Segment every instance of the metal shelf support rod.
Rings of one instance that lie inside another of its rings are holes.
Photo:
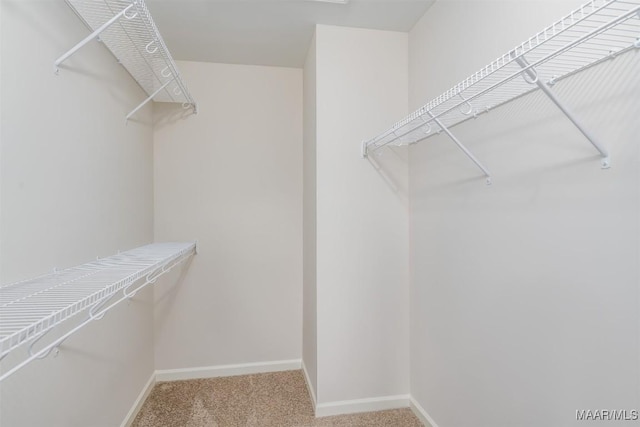
[[[531,67],[523,56],[519,56],[515,60],[524,70],[526,74],[545,94],[567,117],[599,152],[603,158],[601,164],[603,169],[610,168],[609,156],[608,152],[597,140],[582,124],[578,118],[559,100],[547,84],[539,79],[537,77],[535,70]]]
[[[127,13],[131,8],[135,6],[135,2],[134,2],[118,13],[89,35],[60,57],[54,62],[54,70],[57,74],[59,70],[59,65],[71,56],[85,45],[97,37],[105,30]]]
[[[462,144],[438,118],[429,111],[427,112],[435,122],[464,153],[468,157],[480,168],[485,175],[487,179],[487,185],[491,185],[491,176],[489,172],[473,154]]]
[[[166,88],[169,84],[175,80],[175,77],[166,82],[151,95],[147,98],[133,110],[125,117],[127,121],[139,110],[150,101],[159,93]]]

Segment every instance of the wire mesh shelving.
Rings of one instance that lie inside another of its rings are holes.
[[[144,0],[65,0],[85,24],[93,32],[56,60],[54,65],[56,72],[61,64],[83,46],[98,37],[147,94],[148,98],[127,115],[127,120],[150,100],[157,102],[181,103],[184,108],[197,112],[197,106],[150,14]]]
[[[602,168],[609,168],[609,155],[606,149],[556,97],[551,89],[555,83],[596,64],[609,60],[630,50],[640,48],[640,0],[592,0],[578,8],[500,57],[395,124],[391,128],[372,139],[362,143],[362,153],[363,157],[387,145],[410,145],[444,131],[461,148],[482,171],[490,184],[490,175],[486,168],[469,152],[451,132],[450,128],[539,88],[560,108],[602,155]]]
[[[45,357],[68,337],[91,321],[101,319],[105,313],[120,302],[133,297],[140,289],[155,282],[157,278],[196,253],[196,243],[156,243],[124,252],[88,263],[31,279],[0,286],[0,361],[27,343],[31,343],[20,361],[0,373],[0,382],[33,360]],[[49,332],[74,316],[88,310],[88,318],[63,335],[35,351],[35,345]]]

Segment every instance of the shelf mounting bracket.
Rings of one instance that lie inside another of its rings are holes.
[[[452,134],[448,128],[430,111],[426,111],[433,120],[448,137],[464,152],[466,156],[474,162],[478,168],[480,168],[486,177],[486,185],[492,185],[491,177],[490,173],[474,155],[458,140],[456,136]]]
[[[362,141],[361,146],[361,158],[364,159],[368,157],[368,150],[367,143],[366,141]]]
[[[515,58],[515,60],[524,71],[523,78],[529,83],[537,85],[545,94],[565,115],[578,129],[596,149],[602,155],[601,166],[602,169],[608,169],[610,166],[610,160],[608,151],[582,124],[578,118],[558,99],[551,89],[548,84],[539,79],[536,71],[529,64],[522,55]]]
[[[123,16],[125,16],[129,19],[133,19],[137,14],[137,13],[130,17],[126,14],[129,10],[135,6],[137,2],[135,1],[128,6],[110,19],[86,37],[67,52],[58,58],[54,63],[54,71],[57,75],[59,70],[59,65],[62,63],[89,42],[96,38],[104,31]]]

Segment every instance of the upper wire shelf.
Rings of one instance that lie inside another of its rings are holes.
[[[592,0],[533,36],[395,124],[391,128],[370,140],[363,142],[362,152],[363,157],[389,144],[406,145],[415,143],[472,118],[536,89],[543,83],[548,88],[560,80],[596,64],[612,58],[634,48],[640,48],[640,0]],[[609,156],[597,146],[604,157]]]
[[[121,301],[132,297],[143,287],[154,282],[160,276],[189,257],[196,253],[196,243],[156,243],[131,250],[85,264],[27,280],[0,286],[0,360],[27,342],[31,342],[25,357],[22,361],[0,375],[0,381],[4,379],[33,360],[45,357],[74,332],[91,321],[99,319],[110,309]],[[87,320],[41,349],[34,351],[34,345],[51,330],[77,314],[88,309],[89,313]],[[113,302],[116,295],[122,296]]]
[[[179,72],[177,67],[149,12],[144,0],[65,0],[93,33],[60,58],[55,63],[56,70],[62,62],[90,40],[98,37],[147,94],[149,98],[127,116],[127,119],[148,101],[178,103],[197,112],[196,104]]]

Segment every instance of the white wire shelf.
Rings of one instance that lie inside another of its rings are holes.
[[[0,375],[0,381],[7,377],[33,360],[45,357],[64,340],[74,332],[91,321],[99,319],[110,309],[122,301],[132,297],[143,287],[154,282],[160,276],[189,257],[196,253],[196,243],[156,243],[131,250],[85,264],[27,280],[0,286],[0,361],[27,342],[32,342],[23,360]],[[38,351],[34,351],[33,345],[48,332],[88,308],[89,316],[87,320]],[[122,296],[113,303],[114,296]],[[105,307],[106,303],[112,301],[110,305]]]
[[[453,138],[448,129],[538,88],[542,89],[580,129],[606,159],[608,154],[574,119],[548,90],[558,81],[594,65],[613,58],[629,50],[640,48],[640,0],[593,0],[580,7],[527,40],[395,124],[391,128],[370,140],[363,142],[362,153],[365,156],[387,145],[408,145],[423,140],[443,131]],[[476,159],[472,158],[488,177],[489,175]]]
[[[196,104],[180,74],[176,65],[151,16],[144,0],[66,0],[67,3],[93,33],[58,59],[55,63],[56,71],[60,64],[85,44],[98,37],[150,97],[130,114],[127,119],[149,100],[160,102],[181,103],[184,108],[192,108],[196,113]]]

